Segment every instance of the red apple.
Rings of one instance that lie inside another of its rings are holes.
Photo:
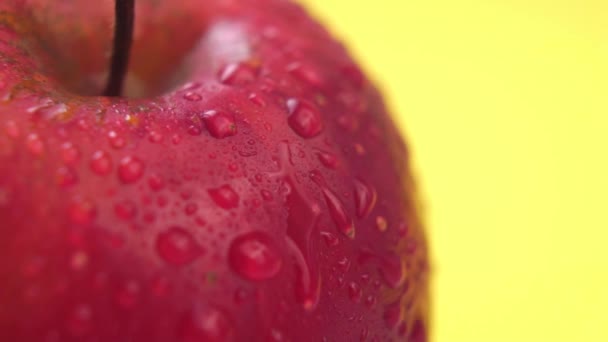
[[[0,341],[47,342],[93,341],[97,342],[302,341],[425,341],[428,328],[428,258],[406,146],[386,111],[381,96],[341,46],[299,6],[285,0],[138,0],[131,56],[123,96],[102,96],[112,49],[113,2],[29,0],[1,0],[0,5]]]

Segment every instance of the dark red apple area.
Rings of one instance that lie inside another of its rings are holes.
[[[1,0],[0,5],[0,341],[33,342],[382,341],[426,342],[429,320],[427,247],[406,145],[385,108],[381,95],[338,42],[300,6],[286,0],[138,0],[130,13],[127,1]]]

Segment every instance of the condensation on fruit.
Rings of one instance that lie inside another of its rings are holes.
[[[313,104],[297,99],[292,98],[292,99],[287,100],[287,106],[290,114],[288,120],[289,125],[295,133],[304,138],[311,138],[320,134],[323,129],[323,125],[320,112]]]
[[[121,182],[128,184],[133,183],[137,181],[141,178],[144,173],[145,167],[144,162],[138,158],[134,156],[124,156],[120,161],[118,169],[118,176]]]
[[[213,110],[209,110],[202,114],[202,119],[207,129],[212,137],[220,139],[233,136],[237,133],[236,121],[235,123],[234,115],[224,111]]]
[[[94,152],[91,158],[90,165],[91,170],[96,174],[102,176],[110,174],[112,170],[113,163],[110,154],[103,150],[99,150]]]
[[[258,231],[253,231],[239,236],[232,241],[229,251],[229,262],[234,271],[247,279],[257,281],[269,279],[277,275],[281,269],[283,264],[283,259],[275,241],[268,234]]]
[[[219,206],[224,209],[232,209],[237,207],[239,203],[239,198],[238,194],[234,191],[230,185],[223,185],[218,188],[209,189],[208,192],[213,201]]]
[[[161,258],[170,264],[179,265],[184,265],[189,263],[201,255],[202,250],[195,240],[191,233],[180,227],[170,227],[169,229],[159,234],[156,241],[156,249]]]

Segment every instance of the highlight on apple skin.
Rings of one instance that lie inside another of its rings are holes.
[[[0,341],[32,342],[121,341],[138,342],[275,341],[426,341],[429,329],[428,252],[406,145],[385,107],[380,93],[339,43],[299,5],[283,0],[136,0],[132,46],[122,47],[129,56],[118,93],[106,96],[114,43],[112,27],[118,24],[113,1],[4,0],[0,2]]]

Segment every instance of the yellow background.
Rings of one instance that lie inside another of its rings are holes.
[[[347,41],[353,52],[382,87],[414,150],[417,173],[423,190],[434,261],[434,342],[515,342],[608,341],[608,143],[608,0],[305,0],[306,4],[339,36]]]

